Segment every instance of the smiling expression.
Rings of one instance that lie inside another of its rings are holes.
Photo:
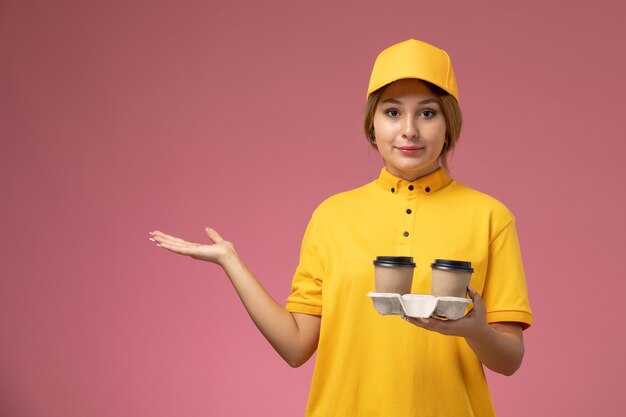
[[[411,181],[428,174],[439,168],[439,159],[445,142],[446,132],[446,121],[440,105],[440,100],[423,81],[415,79],[403,79],[394,82],[385,88],[376,106],[373,122],[377,147],[385,163],[387,170],[395,176]]]

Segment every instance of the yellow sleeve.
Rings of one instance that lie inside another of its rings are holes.
[[[300,260],[293,279],[291,293],[287,300],[286,309],[291,312],[302,313],[321,316],[322,312],[322,279],[324,270],[318,245],[321,243],[317,223],[315,212],[309,223],[305,232],[300,253]]]
[[[493,240],[490,245],[486,280],[482,295],[487,309],[487,319],[488,323],[499,322],[516,322],[521,323],[524,329],[529,327],[532,323],[532,313],[529,305],[527,287],[518,237],[513,219]]]

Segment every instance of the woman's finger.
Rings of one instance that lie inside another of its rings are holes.
[[[468,287],[468,292],[472,301],[476,301],[478,297],[479,299],[480,297],[480,296],[477,291],[472,288],[473,287]]]
[[[158,237],[172,241],[183,242],[185,241],[183,239],[172,236],[159,231],[154,231],[149,233],[155,237]]]
[[[409,322],[419,327],[423,328],[427,330],[433,331],[444,334],[448,334],[450,330],[450,325],[449,321],[440,320],[433,318],[413,318],[404,316],[404,319]]]
[[[157,243],[158,246],[175,253],[189,256],[196,255],[196,247],[188,244],[182,244],[171,242],[164,241],[164,242]]]
[[[224,240],[218,233],[218,232],[213,229],[209,227],[208,227],[205,229],[207,234],[209,237],[213,242],[218,243],[222,242]]]
[[[187,243],[181,240],[175,240],[158,235],[153,235],[153,236],[150,240],[158,244],[167,243],[173,244],[177,244],[181,245]]]
[[[472,288],[469,288],[469,295],[473,302],[473,305],[471,310],[467,316],[473,317],[477,317],[482,321],[486,320],[486,308],[483,300],[480,294]]]
[[[475,308],[479,306],[483,306],[484,305],[483,300],[480,294],[472,288],[470,287],[468,292],[470,297],[472,300],[474,307]]]

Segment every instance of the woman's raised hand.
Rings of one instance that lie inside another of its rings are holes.
[[[245,307],[255,324],[280,355],[292,366],[299,366],[308,360],[315,350],[318,344],[320,327],[320,317],[301,313],[290,313],[270,296],[246,266],[231,242],[226,241],[214,230],[206,227],[206,233],[213,243],[205,244],[193,243],[158,231],[150,232],[151,240],[160,247],[175,253],[218,264],[223,268]]]
[[[231,256],[236,254],[234,246],[231,242],[224,240],[213,228],[206,228],[206,232],[208,236],[213,243],[203,244],[188,242],[182,239],[164,233],[159,231],[150,232],[151,237],[150,240],[154,242],[160,247],[175,253],[192,257],[192,258],[206,261],[218,264],[223,266],[224,262]]]

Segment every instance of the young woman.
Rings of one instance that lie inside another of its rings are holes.
[[[317,207],[305,232],[300,259],[286,308],[272,299],[247,268],[234,247],[211,228],[205,229],[213,244],[195,244],[157,231],[150,233],[158,246],[176,253],[219,264],[223,268],[257,327],[282,357],[293,367],[303,364],[317,349],[317,357],[306,416],[456,416],[495,416],[482,365],[507,376],[519,369],[524,353],[523,332],[532,322],[517,235],[513,215],[498,201],[450,179],[445,161],[460,135],[461,121],[456,82],[450,59],[444,51],[420,41],[410,40],[386,48],[376,60],[370,81],[365,118],[365,130],[369,143],[379,151],[385,163],[378,179],[362,187],[333,196]],[[430,264],[435,258],[469,260],[474,268],[469,293],[474,303],[471,312],[459,320],[417,319],[378,315],[366,293],[374,289],[372,260],[379,255],[412,256],[417,264],[412,293],[430,293]]]

